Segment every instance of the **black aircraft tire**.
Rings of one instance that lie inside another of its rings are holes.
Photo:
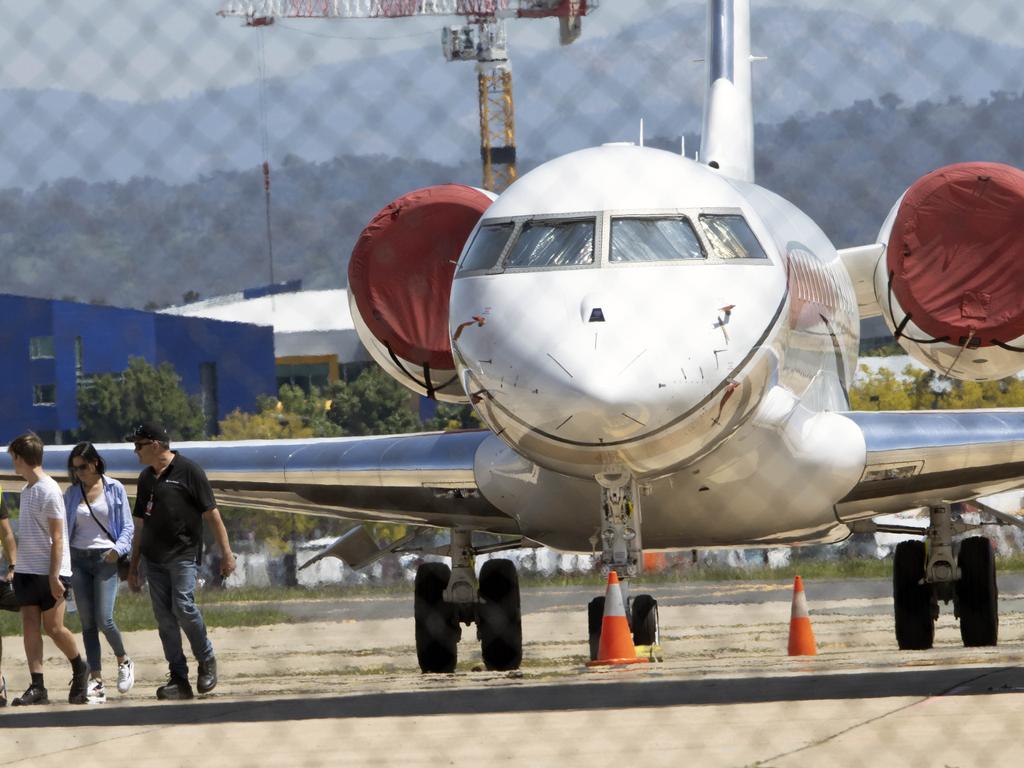
[[[636,595],[632,601],[632,627],[633,641],[635,645],[654,645],[658,640],[658,612],[657,601],[649,594]]]
[[[994,554],[989,539],[978,536],[967,538],[961,542],[958,558],[958,564],[961,574],[956,586],[957,603],[960,616],[960,630],[963,643],[966,647],[995,646],[998,640],[998,594]]]
[[[589,642],[590,660],[596,660],[598,656],[605,604],[605,596],[600,596],[592,599],[588,605],[588,636]]]
[[[424,563],[418,567],[415,578],[414,599],[415,633],[417,657],[422,673],[449,673],[455,670],[457,659],[457,644],[461,633],[450,606],[444,602],[444,591],[452,574],[449,566],[443,563]]]
[[[925,544],[921,541],[905,541],[898,544],[894,555],[893,568],[893,584],[895,629],[898,645],[901,650],[927,650],[933,646],[935,627],[931,606],[931,589],[929,585],[919,583],[925,575]]]
[[[504,671],[519,669],[522,659],[522,637],[520,592],[515,564],[507,559],[493,559],[485,562],[480,570],[479,583],[478,627],[483,660],[487,670]]]

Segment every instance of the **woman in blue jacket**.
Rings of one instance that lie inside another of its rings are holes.
[[[64,495],[72,568],[72,586],[83,630],[83,637],[90,674],[88,697],[89,703],[103,703],[106,699],[103,683],[99,630],[102,630],[118,660],[118,692],[127,693],[134,684],[134,665],[126,653],[121,633],[114,622],[113,613],[119,580],[117,564],[118,558],[131,552],[134,529],[130,504],[124,487],[118,480],[105,476],[105,462],[90,442],[82,442],[73,447],[68,460],[68,469],[72,483]]]

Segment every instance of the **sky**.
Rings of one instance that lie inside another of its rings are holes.
[[[130,3],[116,3],[111,0],[57,0],[43,4],[0,0],[6,22],[0,30],[0,44],[4,53],[0,67],[0,88],[58,88],[126,101],[148,101],[184,97],[193,92],[254,82],[258,73],[258,44],[262,35],[268,74],[283,77],[317,66],[382,52],[400,56],[412,49],[433,48],[440,54],[440,28],[459,21],[434,18],[403,20],[288,20],[262,32],[243,27],[240,20],[215,16],[221,6],[218,0],[202,1],[134,0]],[[757,8],[780,4],[818,9],[842,8],[872,18],[896,21],[912,20],[965,32],[996,42],[1019,44],[1024,37],[1024,13],[1018,0],[931,0],[897,4],[889,0],[790,0],[784,3],[754,1]],[[642,14],[656,14],[677,4],[667,0],[600,0],[600,8],[583,22],[584,37],[608,36]],[[557,21],[550,19],[512,21],[509,32],[513,63],[516,50],[557,47]]]

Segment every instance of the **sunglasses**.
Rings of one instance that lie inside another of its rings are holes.
[[[153,444],[153,441],[147,441],[143,442],[134,442],[134,451],[138,451],[147,446]]]
[[[73,464],[73,471],[79,473],[84,472],[90,469],[90,465],[86,463],[81,464]]]

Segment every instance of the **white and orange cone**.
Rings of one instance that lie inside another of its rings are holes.
[[[817,653],[815,639],[809,616],[808,609],[801,576],[795,576],[788,647],[788,656],[813,656]]]
[[[617,573],[611,569],[608,578],[601,634],[597,659],[589,662],[587,666],[617,665],[648,662],[648,657],[638,657],[626,615]]]

